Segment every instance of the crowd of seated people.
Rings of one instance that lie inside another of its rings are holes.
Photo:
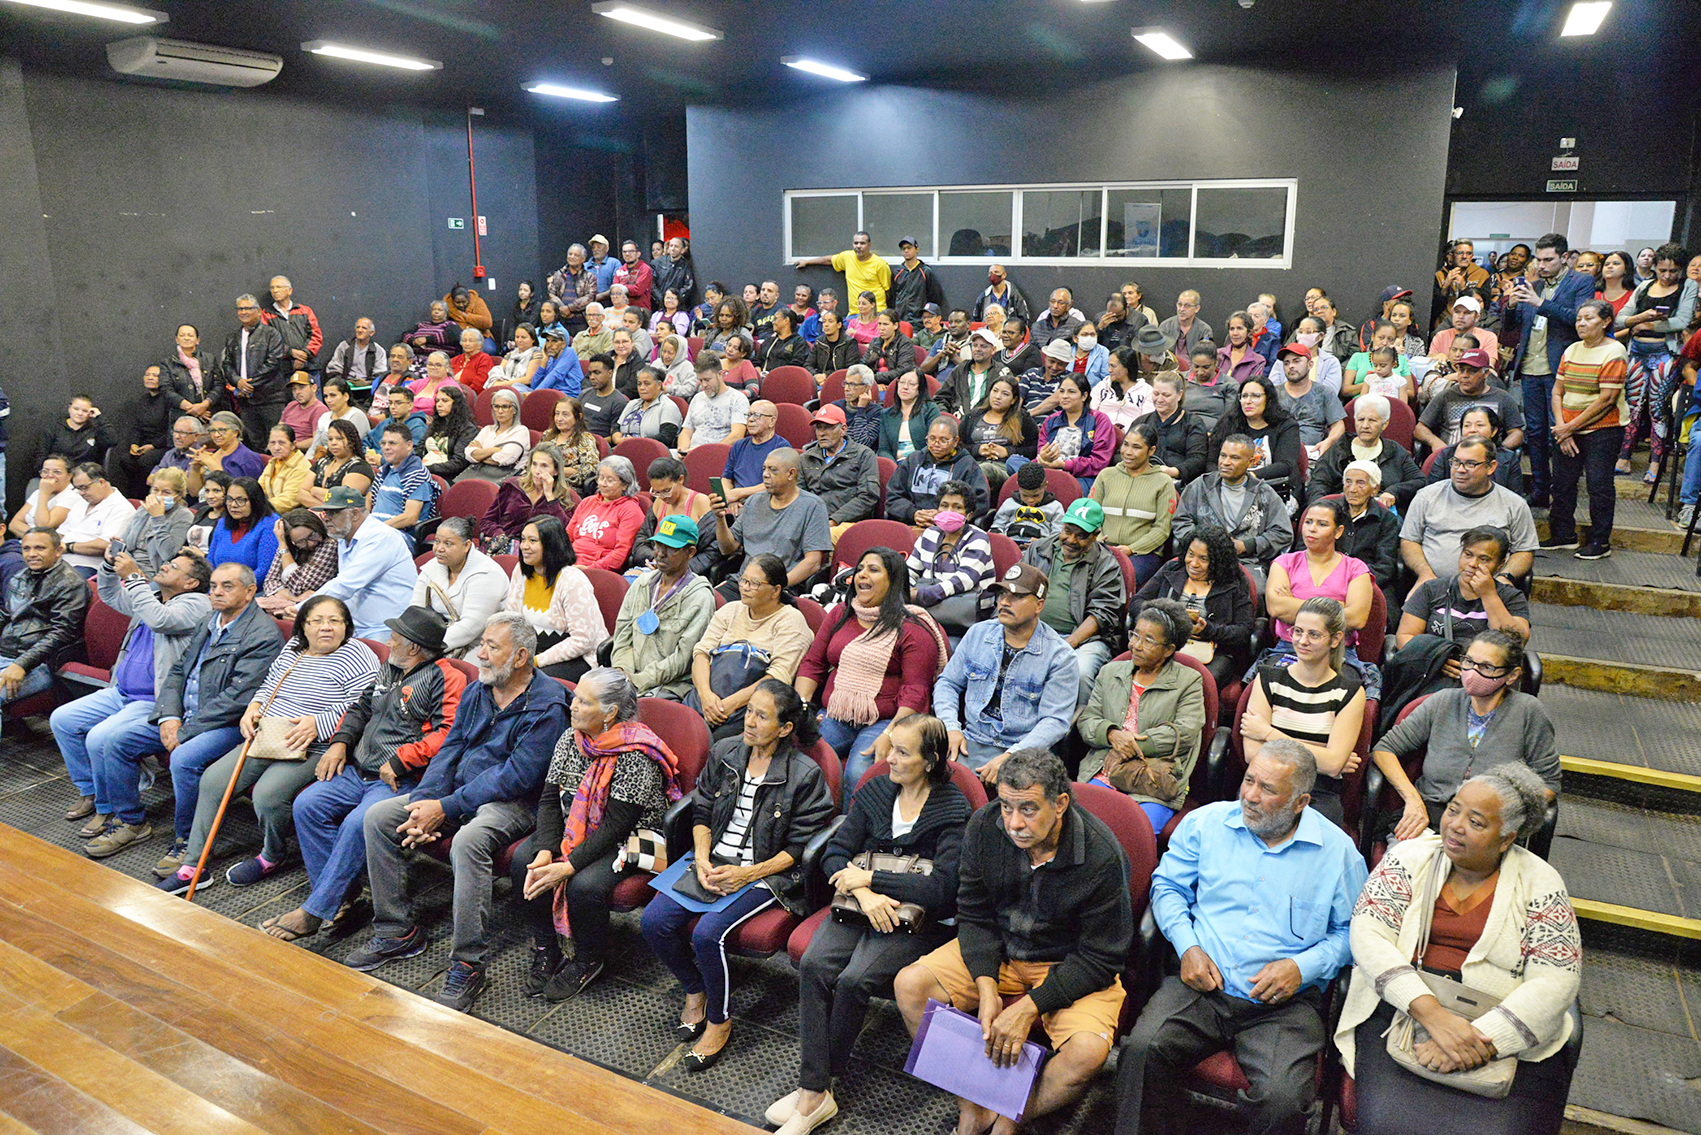
[[[810,914],[804,845],[844,814],[815,871],[862,916],[828,921],[803,954],[799,1086],[767,1115],[791,1135],[826,1122],[870,998],[893,995],[914,1030],[930,997],[982,1015],[990,1060],[1007,1063],[1038,1018],[1054,1050],[1029,1099],[1030,1118],[1074,1100],[1120,1040],[1119,1123],[1130,1132],[1160,1124],[1181,1074],[1213,1047],[1235,1052],[1268,1129],[1287,1129],[1308,1106],[1330,984],[1348,999],[1335,1045],[1359,1074],[1360,1109],[1410,1107],[1429,1087],[1389,1058],[1380,1032],[1401,1013],[1428,1031],[1415,1059],[1444,1074],[1516,1055],[1524,1100],[1563,1090],[1579,955],[1563,882],[1523,846],[1560,790],[1553,724],[1524,685],[1535,530],[1528,503],[1500,474],[1525,439],[1478,347],[1438,361],[1477,327],[1461,302],[1450,339],[1425,356],[1396,295],[1360,337],[1321,296],[1283,344],[1269,296],[1228,317],[1220,347],[1188,292],[1161,323],[1120,292],[1100,315],[1062,288],[1033,322],[995,302],[898,318],[881,291],[858,287],[855,320],[760,287],[755,312],[725,291],[694,325],[695,293],[600,281],[582,251],[531,313],[524,289],[497,345],[478,295],[454,288],[388,355],[367,319],[317,373],[317,324],[285,290],[222,360],[203,355],[187,324],[172,360],[142,377],[172,429],[110,485],[93,401],[78,398],[44,441],[39,480],[0,554],[0,700],[54,693],[54,668],[76,656],[91,601],[130,619],[109,686],[52,714],[91,857],[153,839],[141,785],[150,756],[169,768],[174,830],[155,871],[165,892],[260,882],[301,854],[311,893],[265,929],[301,941],[355,917],[362,885],[373,893],[372,937],[348,962],[372,969],[426,946],[408,900],[407,850],[445,841],[454,877],[452,964],[440,999],[464,1011],[486,985],[500,851],[534,945],[525,993],[562,1002],[611,966],[609,901],[630,847],[658,839],[669,807],[691,794],[686,900],[733,898],[709,917],[665,892],[644,908],[642,935],[683,987],[677,1030],[690,1071],[734,1054],[726,944],[741,922],[769,906]],[[1126,852],[1077,785],[1128,798],[1165,851],[1153,878],[1153,912],[1181,974],[1137,989]],[[1433,903],[1432,962],[1526,1009],[1466,1023],[1387,970],[1413,944],[1402,912]],[[1541,906],[1556,931],[1538,960],[1516,936],[1472,954],[1480,902]],[[689,793],[675,739],[645,725],[640,698],[699,711],[714,742]],[[262,846],[232,865],[209,831],[242,749],[251,750],[235,787],[260,819]],[[1561,351],[1557,373],[1589,397],[1554,402],[1563,422],[1613,390],[1611,366]],[[759,385],[777,365],[804,367],[820,399],[791,421]],[[934,865],[925,883],[858,865],[862,853],[920,854]],[[1396,402],[1422,399],[1418,459],[1391,431]],[[898,521],[907,536],[883,535],[840,561],[836,549],[867,520]],[[1394,808],[1351,792],[1373,766],[1386,780]],[[965,767],[995,802],[976,812],[952,778]],[[571,350],[581,389],[538,380]],[[551,430],[534,436],[521,407],[547,395]],[[1235,735],[1226,760],[1203,745],[1216,724]],[[1127,997],[1144,1001],[1131,1032],[1117,1023]],[[693,451],[723,444],[706,479]],[[963,1101],[968,1130],[996,1119]]]

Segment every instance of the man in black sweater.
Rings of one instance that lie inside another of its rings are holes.
[[[1054,1111],[1076,1100],[1108,1057],[1124,996],[1118,975],[1126,964],[1133,934],[1128,861],[1110,829],[1085,809],[1072,806],[1067,773],[1060,759],[1045,750],[1031,748],[1015,750],[998,769],[998,798],[972,816],[964,836],[961,857],[957,938],[901,971],[895,981],[896,1000],[913,1035],[930,998],[979,1015],[988,1058],[1001,1067],[1016,1064],[1035,1018],[1039,1016],[1055,1051],[1036,1082],[1022,1117],[1026,1120]],[[1014,1130],[1013,1122],[961,1098],[959,1131]],[[1002,1008],[1002,995],[1019,995],[1010,1008]]]

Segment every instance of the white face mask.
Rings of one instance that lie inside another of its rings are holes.
[[[1084,352],[1089,352],[1098,345],[1098,340],[1096,336],[1084,335],[1078,337],[1077,342],[1078,348]]]

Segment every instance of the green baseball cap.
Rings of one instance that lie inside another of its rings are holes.
[[[1085,532],[1096,533],[1101,530],[1104,520],[1104,511],[1099,502],[1090,498],[1079,498],[1069,506],[1062,517],[1062,522],[1073,525]]]
[[[700,529],[695,520],[685,514],[673,514],[661,519],[654,535],[651,539],[653,543],[665,545],[676,549],[696,545],[700,537]]]

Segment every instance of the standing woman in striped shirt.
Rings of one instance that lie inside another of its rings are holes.
[[[1295,658],[1291,664],[1271,662],[1259,667],[1240,729],[1246,741],[1261,743],[1280,736],[1303,742],[1316,758],[1318,773],[1310,805],[1336,824],[1345,826],[1341,794],[1344,778],[1355,772],[1363,760],[1355,751],[1364,721],[1366,694],[1355,670],[1343,665],[1346,630],[1346,610],[1338,600],[1320,596],[1307,599],[1294,617],[1291,634]]]
[[[233,866],[225,876],[233,886],[253,885],[276,871],[283,864],[294,796],[314,780],[318,761],[334,735],[346,709],[377,679],[378,659],[365,643],[354,637],[351,612],[339,598],[314,595],[299,610],[293,634],[271,667],[239,724],[244,739],[254,737],[262,718],[282,718],[290,724],[284,743],[291,748],[306,747],[304,760],[259,759],[251,752],[237,780],[234,795],[250,793],[264,840],[258,854]],[[239,746],[210,766],[202,777],[196,813],[182,867],[158,885],[169,893],[186,892],[241,750]]]

